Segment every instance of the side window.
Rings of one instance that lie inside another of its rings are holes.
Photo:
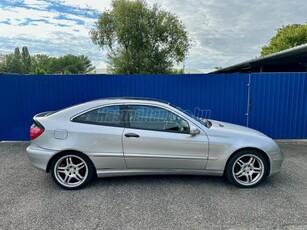
[[[94,110],[91,111],[83,114],[73,119],[74,122],[102,125],[109,126],[123,126],[121,119],[121,114],[122,114],[120,106],[112,106],[108,107],[105,107]]]
[[[184,133],[189,133],[189,127],[188,122],[183,119],[179,116],[167,110],[158,107],[150,106],[133,105],[129,105],[128,107],[130,127],[140,129],[171,132]]]

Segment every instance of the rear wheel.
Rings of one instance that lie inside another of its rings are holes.
[[[52,177],[56,184],[63,188],[72,190],[73,189],[79,189],[85,186],[90,182],[93,177],[94,173],[94,169],[89,159],[82,154],[77,152],[67,153],[61,154],[54,159],[51,165],[51,173]]]
[[[226,170],[226,175],[229,181],[233,184],[237,186],[246,188],[253,187],[257,185],[263,181],[267,174],[268,170],[268,164],[265,158],[258,152],[254,150],[244,150],[234,154],[228,163]]]

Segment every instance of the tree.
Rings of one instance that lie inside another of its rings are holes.
[[[169,74],[184,74],[184,69],[183,68],[179,69],[175,69],[175,68],[171,70],[170,70]]]
[[[62,57],[49,57],[48,55],[40,54],[34,55],[32,58],[30,55],[27,47],[23,47],[21,55],[18,46],[12,54],[4,55],[3,61],[0,66],[0,72],[14,73],[25,74],[54,74],[58,73],[73,74],[84,74],[90,72],[94,69],[90,60],[87,56],[82,55],[78,56],[69,54]]]
[[[79,58],[81,62],[84,69],[83,72],[86,73],[92,72],[95,68],[92,64],[90,59],[86,56],[85,55],[81,55],[80,57],[79,55]]]
[[[46,74],[49,70],[49,56],[44,54],[38,54],[31,57],[31,73],[34,74],[39,74],[43,73]]]
[[[16,73],[18,74],[29,73],[29,70],[30,66],[27,66],[29,62],[30,57],[28,51],[23,47],[22,53],[21,55],[20,50],[17,46],[14,51],[14,53],[10,54],[4,55],[2,66],[2,70],[1,71],[9,73]]]
[[[1,61],[0,63],[0,74],[2,72],[6,72],[4,71],[5,69],[4,65]]]
[[[2,72],[11,73],[17,73],[19,67],[17,65],[15,61],[15,55],[13,52],[12,54],[8,54],[4,56],[2,66]]]
[[[31,72],[31,74],[38,75],[45,75],[46,73],[47,72],[43,69],[38,67],[37,66],[33,72]]]
[[[11,66],[11,69],[12,73],[17,73],[21,74],[23,71],[22,67],[21,56],[20,51],[18,47],[16,47],[14,52],[14,56],[12,62],[10,66]]]
[[[49,72],[52,73],[56,73],[60,72],[66,74],[80,74],[87,73],[93,70],[94,68],[91,63],[87,56],[82,55],[78,56],[77,56],[69,54],[62,57],[56,58],[50,58],[49,63]]]
[[[168,73],[172,72],[173,66],[184,61],[190,47],[191,43],[188,37],[188,33],[183,24],[178,17],[171,13],[163,10],[156,4],[151,7],[143,0],[138,0],[134,1],[128,0],[112,0],[112,10],[103,12],[96,23],[95,28],[90,31],[90,35],[93,43],[108,50],[108,62],[111,72],[121,74],[139,74]]]
[[[22,72],[27,74],[28,73],[30,72],[31,68],[31,57],[29,53],[28,49],[25,45],[24,47],[22,47],[21,59],[22,63]]]
[[[268,55],[284,50],[298,46],[307,43],[307,23],[305,24],[294,24],[285,26],[281,26],[283,27],[277,29],[277,33],[276,34],[270,41],[269,45],[265,46],[262,47],[261,55],[262,57]]]

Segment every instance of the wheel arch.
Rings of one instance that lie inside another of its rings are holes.
[[[87,155],[82,152],[75,150],[63,150],[65,151],[61,151],[53,155],[49,160],[47,165],[46,172],[49,173],[51,168],[51,165],[54,159],[58,156],[63,154],[63,155],[67,153],[76,153],[83,154],[81,155],[88,159],[90,163],[91,163],[94,170],[95,176],[97,173],[96,168],[91,159]]]
[[[251,150],[256,151],[262,155],[265,159],[267,163],[268,166],[267,175],[264,176],[266,176],[270,175],[271,168],[271,164],[270,159],[267,153],[262,150],[258,148],[250,147],[244,147],[246,148],[241,148],[232,153],[228,158],[226,163],[225,166],[224,170],[224,174],[225,176],[225,172],[231,159],[236,153],[247,150]]]

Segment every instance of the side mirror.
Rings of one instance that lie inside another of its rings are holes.
[[[190,128],[190,134],[194,136],[195,135],[199,134],[200,132],[200,131],[197,127],[193,126]]]

